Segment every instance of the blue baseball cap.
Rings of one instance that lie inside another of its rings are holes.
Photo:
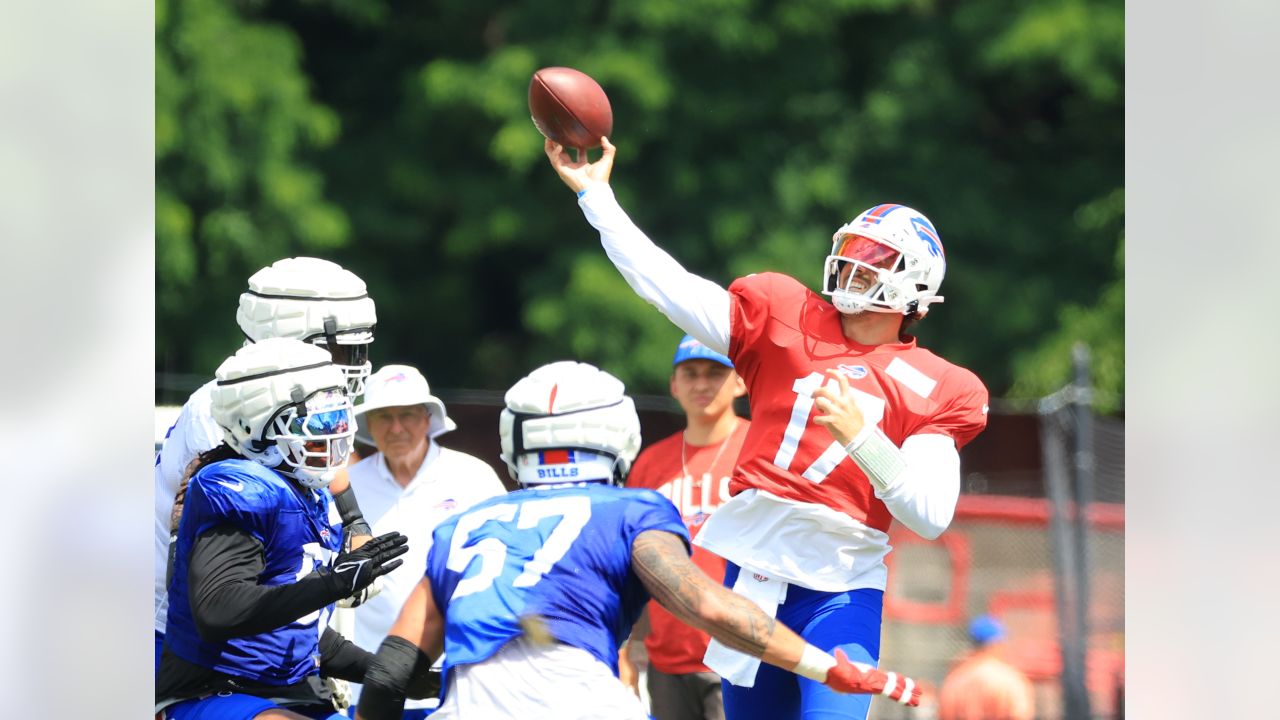
[[[969,635],[973,642],[979,645],[985,645],[1003,639],[1005,635],[1004,627],[996,618],[990,615],[981,615],[973,619],[969,626]]]
[[[734,367],[732,361],[726,356],[709,349],[699,341],[690,335],[685,335],[681,340],[676,350],[673,361],[674,366],[691,359],[705,359],[719,363],[731,369]]]

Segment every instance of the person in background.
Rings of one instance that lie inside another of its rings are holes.
[[[441,400],[432,394],[427,379],[414,367],[396,364],[383,366],[369,377],[363,402],[355,408],[361,435],[367,435],[378,451],[348,468],[348,478],[366,518],[375,533],[400,532],[410,539],[404,567],[379,579],[380,591],[354,610],[351,640],[371,653],[378,648],[416,583],[422,578],[434,528],[449,517],[487,499],[507,492],[489,463],[439,444],[438,437],[457,428]],[[419,720],[436,706],[436,698],[408,702],[403,720]],[[353,703],[358,700],[360,687],[352,684]]]
[[[695,538],[704,521],[729,497],[728,485],[750,423],[736,414],[733,401],[745,394],[745,386],[727,357],[710,349],[690,335],[683,336],[674,353],[670,391],[685,413],[686,429],[654,443],[639,455],[627,481],[627,487],[654,489],[669,499],[678,509],[691,537]],[[705,666],[703,660],[710,638],[705,632],[685,624],[655,601],[648,604],[648,632],[642,637],[649,662],[646,680],[651,712],[657,720],[722,720],[724,716],[720,677]],[[695,544],[691,560],[711,578],[723,579],[726,560]],[[620,653],[620,678],[638,677],[627,652],[629,641]]]
[[[989,614],[973,618],[969,627],[969,635],[974,646],[973,650],[948,673],[939,692],[939,720],[1032,720],[1035,715],[1034,690],[1028,678],[1018,669],[1001,657],[1005,632],[1002,624]]]

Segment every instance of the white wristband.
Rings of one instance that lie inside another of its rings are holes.
[[[831,655],[810,644],[806,644],[800,660],[793,669],[793,673],[825,684],[830,669],[836,665],[836,659]]]
[[[893,489],[907,468],[906,460],[901,451],[881,430],[877,429],[860,441],[858,437],[845,446],[845,450],[876,488],[878,497]]]

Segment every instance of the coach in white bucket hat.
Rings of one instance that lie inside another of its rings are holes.
[[[363,403],[355,407],[355,415],[360,416],[371,410],[392,407],[423,405],[427,408],[430,418],[427,437],[433,439],[458,427],[448,416],[445,406],[441,400],[432,394],[426,378],[413,366],[393,364],[382,367],[368,379]],[[357,438],[367,444],[375,444],[367,428],[367,423],[359,423]]]
[[[435,527],[452,515],[490,497],[505,494],[506,489],[489,463],[439,444],[437,437],[457,428],[440,399],[432,394],[427,380],[416,368],[405,365],[386,365],[368,377],[363,403],[355,407],[359,439],[375,446],[378,451],[349,467],[349,480],[374,535],[394,529],[409,537],[409,549],[402,566],[381,578],[381,592],[355,608],[350,639],[365,650],[376,652],[414,586],[421,578]],[[407,711],[435,707],[435,699],[406,702]],[[358,700],[359,686],[352,684],[353,693]]]

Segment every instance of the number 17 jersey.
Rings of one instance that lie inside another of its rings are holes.
[[[882,558],[891,550],[887,542],[892,516],[863,473],[829,432],[814,421],[817,411],[812,393],[828,381],[827,370],[844,374],[866,422],[876,426],[899,448],[912,435],[935,434],[951,438],[958,449],[978,434],[986,425],[987,391],[976,375],[908,341],[866,347],[844,338],[839,310],[786,274],[762,273],[738,279],[729,288],[731,299],[729,356],[748,387],[752,419],[729,489],[733,497],[708,519],[696,543],[751,571],[822,591],[885,587],[887,572]]]
[[[435,531],[426,571],[437,606],[445,616],[445,682],[452,666],[481,662],[493,656],[506,642],[526,632],[521,620],[543,627],[555,640],[585,650],[617,674],[617,648],[634,624],[650,595],[630,567],[633,540],[647,529],[674,533],[689,544],[689,535],[675,506],[655,491],[594,485],[530,488],[485,501],[441,524]]]

